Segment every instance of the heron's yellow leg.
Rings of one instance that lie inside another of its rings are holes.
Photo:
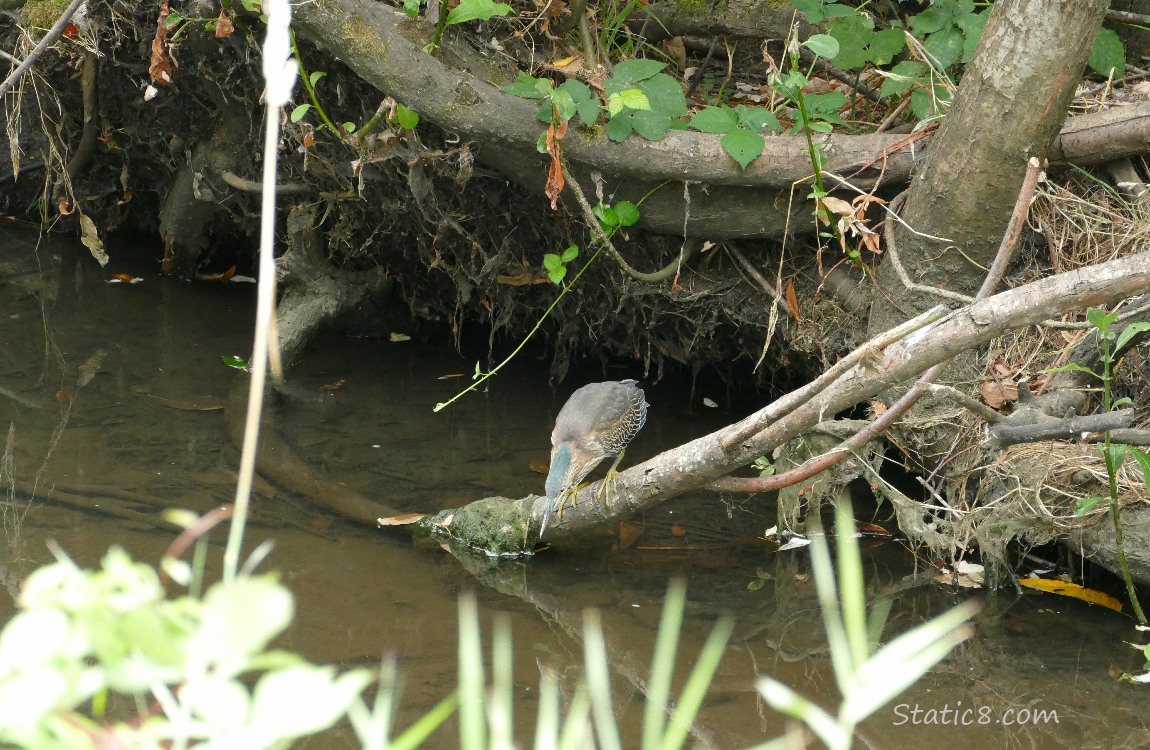
[[[617,493],[617,468],[621,461],[625,452],[625,449],[618,454],[608,470],[604,479],[597,493],[597,499],[603,499],[606,504],[610,505],[610,497],[612,492]]]

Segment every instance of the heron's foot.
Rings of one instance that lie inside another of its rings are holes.
[[[597,493],[597,499],[603,500],[605,504],[610,505],[612,496],[618,494],[617,485],[617,480],[618,472],[612,468],[607,473],[603,480]]]
[[[577,499],[578,487],[569,488],[560,493],[557,499],[558,503],[555,511],[557,517],[561,519],[563,514],[563,510],[569,498],[572,506],[577,506]]]

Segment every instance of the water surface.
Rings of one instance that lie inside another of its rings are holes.
[[[456,678],[456,609],[459,592],[476,591],[486,632],[496,614],[510,618],[516,645],[517,724],[527,746],[540,670],[578,677],[580,612],[589,606],[601,610],[614,668],[614,699],[629,747],[635,746],[661,598],[671,576],[687,578],[689,605],[677,672],[679,686],[717,616],[735,614],[737,628],[693,734],[704,747],[746,747],[784,732],[786,721],[759,702],[752,685],[758,675],[773,675],[832,710],[838,700],[805,551],[780,552],[759,536],[775,519],[771,500],[700,495],[681,498],[615,530],[520,561],[471,561],[469,568],[433,545],[416,545],[401,531],[366,528],[340,520],[303,497],[259,481],[248,549],[268,538],[277,545],[264,567],[280,571],[298,599],[298,618],[280,644],[321,663],[374,665],[383,653],[397,653],[405,682],[403,721],[429,709],[453,689]],[[37,249],[35,236],[0,229],[0,305],[0,398],[8,430],[13,479],[4,507],[0,577],[13,597],[0,596],[0,621],[10,617],[21,577],[52,558],[44,543],[53,539],[82,564],[94,567],[110,544],[121,544],[140,560],[156,562],[175,534],[158,516],[163,507],[205,510],[232,501],[238,451],[228,438],[222,407],[236,376],[220,357],[249,354],[254,287],[240,284],[187,283],[160,276],[155,246],[109,243],[113,263],[102,271],[81,247],[59,242]],[[401,511],[431,512],[490,495],[518,496],[541,491],[552,420],[568,394],[584,382],[605,377],[598,367],[575,367],[568,381],[552,389],[543,363],[524,356],[483,390],[438,415],[431,408],[455,393],[473,370],[483,351],[460,355],[444,337],[393,343],[384,330],[378,338],[325,335],[290,376],[290,395],[277,400],[275,428],[323,482],[342,485]],[[990,747],[1140,747],[1147,743],[1145,692],[1113,682],[1107,670],[1140,667],[1128,618],[1054,596],[1003,594],[987,599],[974,639],[861,727],[860,746],[915,749],[936,741]],[[607,371],[607,378],[645,378],[651,419],[628,453],[629,464],[746,415],[759,401],[752,395],[732,396],[704,380],[693,395],[687,378],[673,375],[654,385],[639,364]],[[898,542],[867,542],[868,591],[895,598],[887,635],[896,634],[970,595],[914,578],[913,558]],[[311,748],[353,747],[351,731],[341,728],[306,743]],[[428,746],[454,747],[454,728],[446,727]],[[140,277],[140,284],[107,283],[114,272]],[[480,585],[474,572],[501,582],[498,590]],[[212,558],[219,561],[223,535],[215,533]],[[719,403],[717,410],[702,406],[703,395]]]

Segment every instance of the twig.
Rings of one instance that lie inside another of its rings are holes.
[[[594,235],[608,253],[627,274],[636,280],[651,283],[657,283],[665,280],[675,274],[681,266],[694,253],[701,243],[688,243],[682,248],[678,257],[665,267],[654,272],[647,273],[636,270],[620,254],[604,231],[579,185],[564,164],[563,172],[566,185],[572,190]]]
[[[896,327],[873,338],[844,357],[811,383],[779,399],[767,407],[745,419],[722,442],[722,449],[728,453],[737,448],[740,443],[757,434],[801,405],[814,398],[849,370],[865,360],[869,362],[881,358],[881,353],[886,347],[939,320],[947,311],[941,304]]]
[[[64,10],[60,17],[28,55],[0,85],[0,96],[4,95],[23,75],[43,52],[49,46],[57,39],[70,22],[73,15],[86,0],[72,0],[68,7]]]
[[[1022,227],[1025,222],[1039,182],[1044,176],[1041,164],[1036,157],[1031,157],[1027,163],[1027,171],[997,254],[984,282],[977,295],[979,299],[991,295],[998,284],[1013,253],[1013,248],[1017,243]]]
[[[262,193],[264,183],[243,178],[228,170],[221,171],[221,177],[226,184],[240,191],[254,193]],[[306,184],[290,183],[276,184],[275,190],[280,195],[295,195],[315,192],[314,188]]]
[[[951,386],[946,385],[932,384],[928,389],[932,394],[942,396],[982,418],[989,423],[999,423],[1005,418],[1001,413],[993,409]]]
[[[1001,447],[1020,443],[1078,437],[1085,433],[1097,433],[1129,427],[1134,418],[1134,409],[1122,409],[1098,414],[1072,417],[1016,426],[1008,425],[1001,425],[992,429],[992,434]]]
[[[759,272],[739,250],[732,245],[728,244],[726,248],[747,273],[755,280],[764,292],[771,296],[778,307],[784,312],[790,313],[785,303],[763,275]]]
[[[911,280],[899,258],[892,230],[893,225],[888,222],[884,222],[884,239],[886,243],[887,261],[892,263],[900,280],[909,291],[924,293],[958,302],[965,305],[972,303],[972,298],[946,289],[919,284]]]
[[[911,408],[932,386],[934,381],[953,357],[949,357],[928,369],[901,398],[880,415],[869,425],[830,451],[809,460],[796,468],[778,475],[754,478],[721,477],[707,485],[708,489],[724,491],[751,492],[762,492],[779,489],[799,483],[833,466],[883,432]],[[1017,238],[1017,231],[1008,242],[1009,231],[1000,246],[992,267],[1003,265],[1013,250],[1013,246]],[[974,301],[982,300],[989,296],[992,285],[984,284]],[[1022,204],[1025,191],[1025,183],[1016,205]],[[925,290],[938,291],[925,286]]]

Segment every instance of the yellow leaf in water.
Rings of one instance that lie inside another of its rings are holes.
[[[1020,585],[1054,594],[1075,598],[1090,603],[1106,607],[1119,612],[1123,611],[1123,604],[1113,597],[1100,591],[1083,587],[1077,584],[1051,579],[1028,578],[1017,581]]]
[[[427,515],[419,513],[407,513],[390,517],[377,519],[378,526],[394,526],[409,525],[418,521]]]
[[[401,342],[410,341],[411,337],[403,333],[391,332],[390,335],[390,342]]]
[[[104,245],[97,232],[94,222],[86,215],[81,213],[79,217],[79,222],[81,230],[81,241],[89,250],[91,254],[99,263],[103,267],[109,262],[109,258],[104,248]]]

